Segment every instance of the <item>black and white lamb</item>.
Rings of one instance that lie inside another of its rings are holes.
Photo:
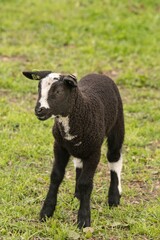
[[[22,72],[28,79],[39,80],[38,91],[38,98],[35,110],[35,114],[39,120],[45,120],[51,117],[55,117],[55,123],[53,127],[53,135],[55,139],[54,146],[54,155],[55,159],[51,176],[49,189],[40,214],[40,220],[44,221],[53,215],[56,206],[58,189],[63,179],[65,173],[65,169],[71,156],[73,156],[74,165],[76,169],[76,180],[75,195],[80,201],[80,207],[78,213],[78,218],[77,222],[79,228],[90,226],[91,217],[90,216],[90,198],[93,186],[93,178],[100,159],[102,144],[106,136],[108,145],[108,151],[107,156],[109,163],[110,174],[111,180],[108,195],[108,200],[109,206],[116,206],[120,204],[121,190],[122,155],[121,151],[124,138],[124,121],[122,101],[117,87],[113,81],[107,76],[99,74],[90,74],[85,76],[78,83],[75,75],[66,75],[50,72],[52,71],[37,71],[35,72]]]

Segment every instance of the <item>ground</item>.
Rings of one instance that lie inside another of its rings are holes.
[[[160,191],[160,174],[159,170],[160,148],[160,112],[159,108],[160,98],[160,80],[159,76],[160,68],[160,46],[159,42],[160,10],[159,0],[133,1],[113,1],[107,0],[101,1],[67,1],[63,0],[55,2],[51,0],[41,1],[28,0],[24,1],[19,0],[7,1],[0,1],[1,12],[0,17],[0,108],[0,147],[1,151],[0,160],[0,239],[29,239],[33,240],[68,239],[93,239],[97,240],[142,239],[159,239],[160,233],[159,227],[160,211],[159,203]],[[79,231],[76,226],[76,220],[79,203],[73,196],[75,180],[75,174],[72,162],[69,163],[64,181],[59,192],[57,209],[53,218],[44,223],[39,223],[39,211],[48,188],[49,180],[53,159],[52,149],[53,141],[51,130],[54,121],[39,122],[34,115],[34,108],[37,96],[37,82],[28,80],[22,76],[21,72],[25,70],[47,70],[77,74],[79,78],[90,72],[96,72],[103,73],[111,77],[118,84],[124,105],[126,132],[123,152],[124,164],[122,176],[122,182],[123,194],[121,200],[121,204],[118,208],[110,209],[107,204],[107,194],[109,183],[109,173],[106,159],[107,143],[103,144],[100,164],[96,172],[92,197],[92,228],[84,231]]]

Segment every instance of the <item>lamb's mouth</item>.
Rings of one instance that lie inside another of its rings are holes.
[[[47,115],[37,116],[37,117],[39,120],[44,121],[48,119],[53,115],[50,114],[45,114]]]

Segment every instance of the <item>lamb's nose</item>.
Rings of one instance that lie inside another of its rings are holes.
[[[35,109],[35,113],[38,115],[42,114],[45,109],[44,107],[38,107]]]

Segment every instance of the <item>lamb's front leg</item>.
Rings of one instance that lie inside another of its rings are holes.
[[[41,221],[45,221],[46,219],[47,218],[52,216],[54,212],[56,206],[57,200],[57,195],[59,186],[61,183],[63,179],[65,173],[65,169],[66,167],[70,156],[67,151],[63,148],[56,142],[55,141],[54,148],[54,153],[55,159],[51,175],[50,182],[49,190],[40,213],[40,219]]]
[[[77,184],[80,201],[80,207],[78,213],[78,227],[80,228],[85,227],[89,227],[90,225],[91,218],[90,209],[90,198],[93,187],[93,178],[99,161],[100,155],[100,153],[98,152],[86,159],[83,159],[83,168]]]

